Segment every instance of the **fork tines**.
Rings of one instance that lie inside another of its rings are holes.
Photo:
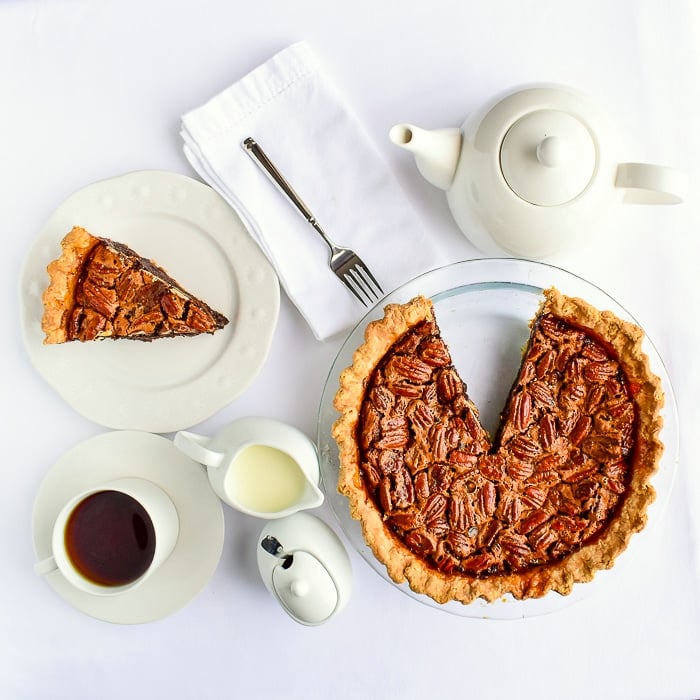
[[[343,276],[343,280],[345,285],[363,305],[373,304],[383,296],[383,290],[379,284],[364,263],[359,262],[347,270]]]

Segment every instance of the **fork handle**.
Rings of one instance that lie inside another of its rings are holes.
[[[247,152],[258,166],[265,172],[272,181],[298,210],[306,220],[322,237],[329,247],[333,250],[335,246],[325,233],[318,223],[315,217],[301,198],[286,179],[272,162],[261,147],[252,137],[248,137],[243,142],[243,146]]]

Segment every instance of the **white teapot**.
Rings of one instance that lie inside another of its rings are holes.
[[[686,186],[685,176],[675,169],[663,166],[619,161],[617,151],[619,140],[606,115],[590,98],[569,87],[543,85],[520,88],[495,98],[467,119],[462,127],[429,131],[410,124],[397,124],[390,130],[390,139],[397,145],[413,153],[419,170],[428,181],[446,191],[451,212],[460,228],[476,247],[486,254],[541,258],[575,244],[596,233],[598,221],[612,205],[619,203],[669,204],[682,202]]]

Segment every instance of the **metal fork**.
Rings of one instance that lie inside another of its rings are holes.
[[[323,239],[330,249],[329,267],[347,288],[364,305],[372,304],[380,299],[383,295],[383,290],[366,265],[354,251],[337,245],[329,238],[307,206],[253,138],[249,137],[243,141],[243,148],[279,188],[305,219]]]

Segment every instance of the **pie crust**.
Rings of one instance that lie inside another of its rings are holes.
[[[407,581],[412,589],[442,603],[453,600],[467,604],[480,597],[490,602],[508,593],[517,599],[541,597],[550,591],[568,595],[576,582],[591,581],[597,570],[610,568],[633,534],[645,526],[647,507],[656,496],[649,482],[662,455],[660,410],[664,400],[660,380],[652,372],[642,347],[643,333],[637,326],[550,288],[531,324],[531,335],[494,439],[489,438],[441,339],[430,300],[420,296],[403,305],[389,304],[382,319],[368,323],[363,344],[355,351],[352,365],[342,372],[334,404],[340,415],[332,428],[340,459],[338,490],[348,498],[351,516],[361,522],[364,538],[393,581]]]
[[[163,337],[212,333],[226,325],[228,319],[185,290],[161,268],[153,262],[142,257],[122,243],[94,236],[82,227],[74,227],[61,242],[62,254],[47,266],[50,282],[43,295],[44,311],[42,322],[46,345],[76,340],[87,341],[110,337],[148,341]]]

